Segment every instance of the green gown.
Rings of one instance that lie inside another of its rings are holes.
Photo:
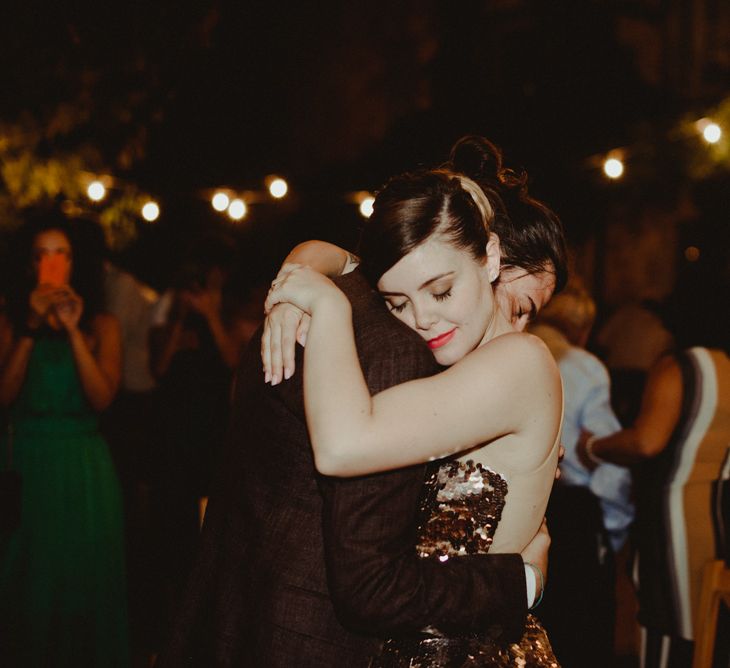
[[[32,668],[38,666],[100,668],[129,666],[122,506],[120,489],[106,443],[99,433],[97,417],[85,399],[67,338],[58,334],[38,337],[29,360],[24,386],[10,411],[10,433],[3,434],[1,454],[5,455],[8,435],[12,433],[14,468],[22,474],[22,524],[8,537],[0,537],[0,664]]]

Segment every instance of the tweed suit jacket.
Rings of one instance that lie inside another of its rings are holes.
[[[425,465],[351,479],[324,478],[316,473],[306,429],[302,393],[302,358],[299,350],[295,377],[273,388],[263,383],[257,335],[245,355],[237,376],[232,424],[218,479],[209,501],[198,557],[183,595],[169,643],[157,664],[161,668],[176,666],[271,668],[348,666],[365,668],[384,637],[412,633],[430,624],[446,629],[487,632],[510,639],[521,636],[526,610],[525,576],[520,555],[488,555],[452,559],[445,563],[417,558],[415,551],[419,501],[426,472]],[[337,280],[352,303],[358,353],[370,389],[373,394],[390,386],[438,371],[433,356],[420,338],[392,316],[357,271]]]

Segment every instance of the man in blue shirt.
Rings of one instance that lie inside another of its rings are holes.
[[[548,630],[551,640],[564,668],[585,665],[586,656],[590,656],[592,665],[605,656],[605,666],[612,665],[615,609],[615,583],[614,554],[624,545],[635,511],[631,499],[631,477],[628,469],[610,464],[602,464],[590,472],[578,459],[576,448],[582,429],[604,437],[622,429],[611,407],[609,374],[602,362],[584,348],[595,318],[595,304],[583,287],[573,285],[557,296],[545,308],[531,331],[544,340],[558,363],[564,390],[564,416],[562,438],[565,454],[561,467],[561,478],[555,485],[548,510],[548,518],[552,539],[550,554],[551,578],[545,593],[550,595],[538,614]]]

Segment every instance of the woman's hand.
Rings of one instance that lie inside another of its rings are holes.
[[[54,291],[52,299],[52,308],[60,324],[69,332],[77,328],[83,311],[83,301],[80,296],[73,291],[70,287],[65,287]]]
[[[261,354],[266,383],[275,379],[289,379],[295,371],[295,347],[297,341],[304,347],[309,328],[311,316],[298,307],[290,303],[279,303],[272,308],[267,315],[265,320],[261,343]]]
[[[582,429],[576,447],[576,453],[580,462],[589,471],[594,471],[597,467],[597,463],[595,459],[592,459],[587,450],[588,441],[593,438],[593,434],[590,432]]]
[[[265,302],[265,311],[267,315],[277,303],[287,302],[297,307],[309,315],[313,315],[316,308],[329,299],[345,298],[344,296],[331,280],[318,272],[306,266],[295,264],[284,264],[272,284]]]
[[[219,315],[221,310],[222,298],[220,290],[204,289],[199,290],[189,291],[185,292],[187,306],[209,320]]]
[[[58,289],[46,286],[39,286],[32,291],[29,297],[29,303],[30,309],[28,325],[36,329],[46,318],[53,303],[54,296]]]

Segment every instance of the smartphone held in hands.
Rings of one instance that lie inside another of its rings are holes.
[[[38,276],[38,285],[44,285],[52,287],[60,287],[66,284],[67,280],[69,265],[69,259],[65,254],[56,253],[41,256],[40,260]]]

